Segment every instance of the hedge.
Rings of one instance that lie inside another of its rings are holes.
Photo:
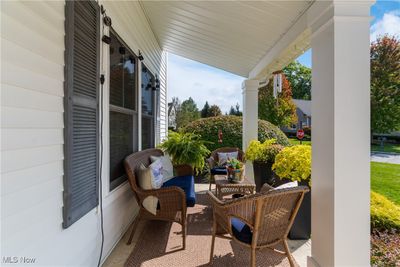
[[[371,192],[371,224],[373,229],[393,229],[400,230],[400,207],[396,205],[384,196],[372,191]]]
[[[217,117],[212,117],[200,119],[192,122],[185,126],[182,130],[184,132],[192,132],[201,135],[202,139],[213,143],[209,144],[206,144],[207,148],[211,151],[221,147],[235,147],[242,148],[242,117],[236,116],[219,116]],[[258,120],[258,137],[259,141],[263,142],[267,139],[276,138],[278,144],[285,146],[289,146],[290,142],[284,133],[276,126],[264,120]],[[222,144],[218,142],[218,130],[222,130],[223,135],[222,140]]]

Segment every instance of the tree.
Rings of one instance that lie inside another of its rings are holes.
[[[220,116],[222,115],[221,108],[220,110],[219,106],[215,105],[211,105],[213,106],[210,106],[209,111],[209,116],[207,117],[213,117]]]
[[[231,106],[229,113],[229,115],[242,116],[242,112],[240,110],[240,106],[238,102],[235,107]]]
[[[259,119],[266,120],[280,127],[285,126],[289,126],[297,121],[296,107],[292,100],[292,95],[290,83],[283,73],[282,78],[282,92],[278,94],[277,99],[273,95],[273,82],[271,78],[269,83],[264,87],[259,90],[259,101],[258,105],[259,113]]]
[[[297,61],[291,63],[283,69],[283,72],[288,80],[289,80],[292,91],[292,96],[294,99],[298,99],[311,100],[311,69],[303,65]]]
[[[180,108],[177,112],[176,116],[177,128],[178,129],[184,126],[188,123],[199,118],[200,118],[200,113],[195,102],[194,101],[190,96],[189,99],[182,102],[180,106]]]
[[[371,44],[370,57],[371,55],[371,131],[374,133],[389,133],[393,131],[400,130],[400,39],[386,35],[379,38]]]
[[[201,111],[201,118],[204,118],[209,117],[209,111],[210,107],[208,103],[208,102],[207,100],[202,110]]]

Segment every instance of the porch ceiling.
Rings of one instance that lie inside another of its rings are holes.
[[[141,5],[162,48],[169,52],[210,65],[248,78],[250,72],[295,23],[314,1],[155,1],[142,1]]]

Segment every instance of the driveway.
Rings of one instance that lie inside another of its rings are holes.
[[[371,161],[378,162],[389,163],[396,164],[400,164],[400,154],[393,154],[376,152],[372,152],[371,155]]]

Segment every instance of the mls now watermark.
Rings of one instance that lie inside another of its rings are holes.
[[[5,264],[35,264],[36,260],[36,258],[30,257],[26,257],[20,256],[22,257],[12,256],[3,256],[2,259],[2,263]]]

